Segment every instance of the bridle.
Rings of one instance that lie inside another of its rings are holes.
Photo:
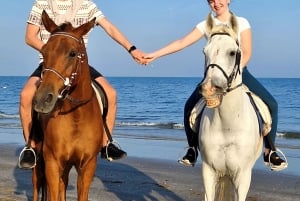
[[[205,63],[206,69],[205,68],[204,78],[206,77],[208,69],[210,68],[214,68],[215,67],[219,69],[227,80],[227,86],[226,91],[223,92],[223,95],[243,85],[241,83],[233,87],[231,87],[233,80],[238,76],[236,75],[241,73],[240,68],[241,56],[241,52],[239,48],[238,48],[236,52],[235,62],[234,67],[230,75],[228,76],[221,66],[215,63],[210,64],[208,65],[206,64],[207,60],[208,59],[205,59]],[[223,32],[218,32],[213,34],[209,37],[211,38],[216,35],[226,35],[230,37],[231,37],[229,33]],[[240,42],[236,41],[238,47],[239,47],[239,43]]]
[[[76,62],[76,67],[74,71],[69,75],[71,76],[64,76],[59,72],[53,68],[49,67],[44,67],[41,74],[41,83],[42,81],[43,75],[45,72],[49,72],[53,73],[57,76],[63,81],[64,85],[64,86],[60,91],[60,92],[57,98],[63,100],[67,98],[73,102],[75,102],[78,104],[79,104],[86,101],[84,101],[76,100],[69,95],[70,90],[78,73],[78,69],[81,68],[81,65],[84,61],[85,55],[84,51],[82,51],[84,44],[84,42],[82,38],[79,39],[68,33],[64,32],[56,32],[49,37],[52,38],[50,37],[61,36],[65,36],[73,39],[77,41],[80,45],[80,47],[81,47],[76,56],[77,57]]]

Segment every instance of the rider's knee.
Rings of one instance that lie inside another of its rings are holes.
[[[107,95],[108,101],[110,104],[114,104],[114,106],[117,102],[117,91],[112,87],[108,89],[106,93]]]
[[[269,108],[271,111],[271,113],[277,113],[278,111],[278,105],[277,101],[273,98],[274,99],[269,100],[267,104]]]
[[[29,80],[21,91],[20,96],[20,104],[23,105],[27,105],[32,103],[32,100],[37,88],[36,84],[35,83],[37,82],[30,81]]]
[[[23,89],[21,92],[20,97],[20,104],[23,105],[31,104],[33,97],[33,93],[29,92],[31,91],[29,90],[26,88],[27,89]]]
[[[108,100],[109,105],[112,106],[117,104],[117,92],[109,82],[103,77],[99,77],[95,79],[96,82],[100,84],[103,88],[103,90],[104,90]]]

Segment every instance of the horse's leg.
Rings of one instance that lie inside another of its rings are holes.
[[[48,160],[45,157],[45,161],[47,161],[45,164],[45,170],[47,185],[49,192],[48,190],[50,200],[53,201],[59,200],[59,182],[61,173],[55,160],[52,159]]]
[[[39,159],[38,159],[35,167],[33,168],[32,173],[33,192],[33,201],[38,201],[40,190],[42,191],[41,201],[46,201],[47,199],[47,187],[45,177],[44,166],[44,162],[42,156],[39,156]]]
[[[38,176],[39,178],[37,171],[38,173],[37,167],[34,167],[32,171],[32,176],[33,192],[33,201],[38,201],[39,195],[40,186]]]
[[[66,201],[66,186],[64,180],[64,178],[60,178],[59,187],[59,195],[60,199],[58,200],[62,201]]]
[[[69,178],[69,173],[72,167],[73,166],[67,166],[67,168],[66,166],[63,174],[60,180],[60,188],[59,186],[60,192],[60,201],[65,201],[66,199],[66,192],[68,184]]]
[[[39,199],[40,190],[42,190],[42,195],[41,200],[44,201],[47,199],[45,192],[46,186],[45,176],[44,167],[44,162],[41,150],[41,143],[37,143],[36,146],[37,144],[35,151],[37,155],[37,159],[35,167],[32,170],[32,175],[33,193],[33,201],[38,201]]]
[[[202,173],[204,185],[205,191],[205,201],[214,201],[215,195],[215,188],[217,180],[217,176],[215,172],[206,162],[202,162]]]
[[[246,199],[247,194],[249,190],[251,181],[251,176],[252,168],[244,168],[239,174],[234,181],[235,188],[237,189],[237,200],[240,201],[245,201]]]
[[[78,197],[78,201],[88,201],[88,197],[89,191],[90,186],[93,179],[96,168],[97,162],[97,158],[96,156],[90,160],[89,161],[84,167],[77,167],[78,176],[77,183]]]
[[[30,133],[30,138],[34,141],[36,146],[35,149],[36,154],[37,158],[36,165],[32,170],[32,174],[33,194],[33,201],[38,201],[39,199],[39,195],[41,189],[42,191],[42,195],[41,200],[44,201],[47,199],[47,194],[45,193],[46,189],[46,185],[44,167],[44,161],[42,153],[43,139],[43,133],[38,119],[38,115],[39,114],[34,111],[33,110],[32,121],[32,125]]]

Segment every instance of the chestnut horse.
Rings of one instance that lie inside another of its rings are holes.
[[[201,93],[206,100],[206,107],[203,112],[200,123],[199,136],[199,145],[202,161],[202,169],[205,192],[205,201],[214,201],[218,194],[222,200],[239,201],[245,201],[250,186],[252,169],[256,161],[262,152],[263,136],[261,135],[257,116],[248,96],[242,87],[242,70],[240,65],[242,57],[238,39],[238,25],[236,17],[232,14],[229,25],[216,25],[212,16],[210,14],[207,19],[207,27],[209,35],[204,51],[206,62],[205,76],[202,85]]]
[[[43,138],[41,151],[44,161],[40,161],[33,172],[34,197],[34,201],[38,201],[39,188],[42,186],[46,187],[43,192],[43,200],[59,201],[65,201],[69,173],[72,167],[75,167],[78,175],[77,180],[77,187],[78,201],[87,201],[90,186],[96,169],[97,161],[97,156],[102,146],[103,126],[103,122],[101,116],[101,112],[96,95],[91,85],[91,79],[89,70],[87,54],[82,36],[88,33],[95,23],[95,19],[74,29],[70,23],[65,23],[59,26],[54,23],[44,10],[42,16],[42,20],[45,27],[51,35],[48,41],[41,50],[44,60],[41,83],[34,97],[33,104],[33,108],[38,114],[39,125],[43,133]],[[44,169],[46,185],[43,185],[42,172]]]

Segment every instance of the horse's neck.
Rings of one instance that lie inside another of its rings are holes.
[[[89,98],[92,96],[93,90],[92,86],[91,85],[91,80],[90,75],[89,68],[87,63],[83,63],[81,67],[81,71],[77,81],[76,88],[72,91],[73,92],[69,95],[76,99],[84,100]]]
[[[242,89],[241,87],[238,88],[228,93],[224,96],[221,104],[217,110],[219,116],[223,119],[227,119],[230,121],[232,121],[235,116],[236,118],[237,114],[241,116],[242,116],[245,109],[245,94]]]
[[[83,99],[86,98],[90,97],[93,92],[93,87],[92,89],[91,82],[92,82],[91,79],[83,79],[78,81],[81,83],[79,83],[77,87],[79,87],[76,90],[76,97],[83,98]]]

